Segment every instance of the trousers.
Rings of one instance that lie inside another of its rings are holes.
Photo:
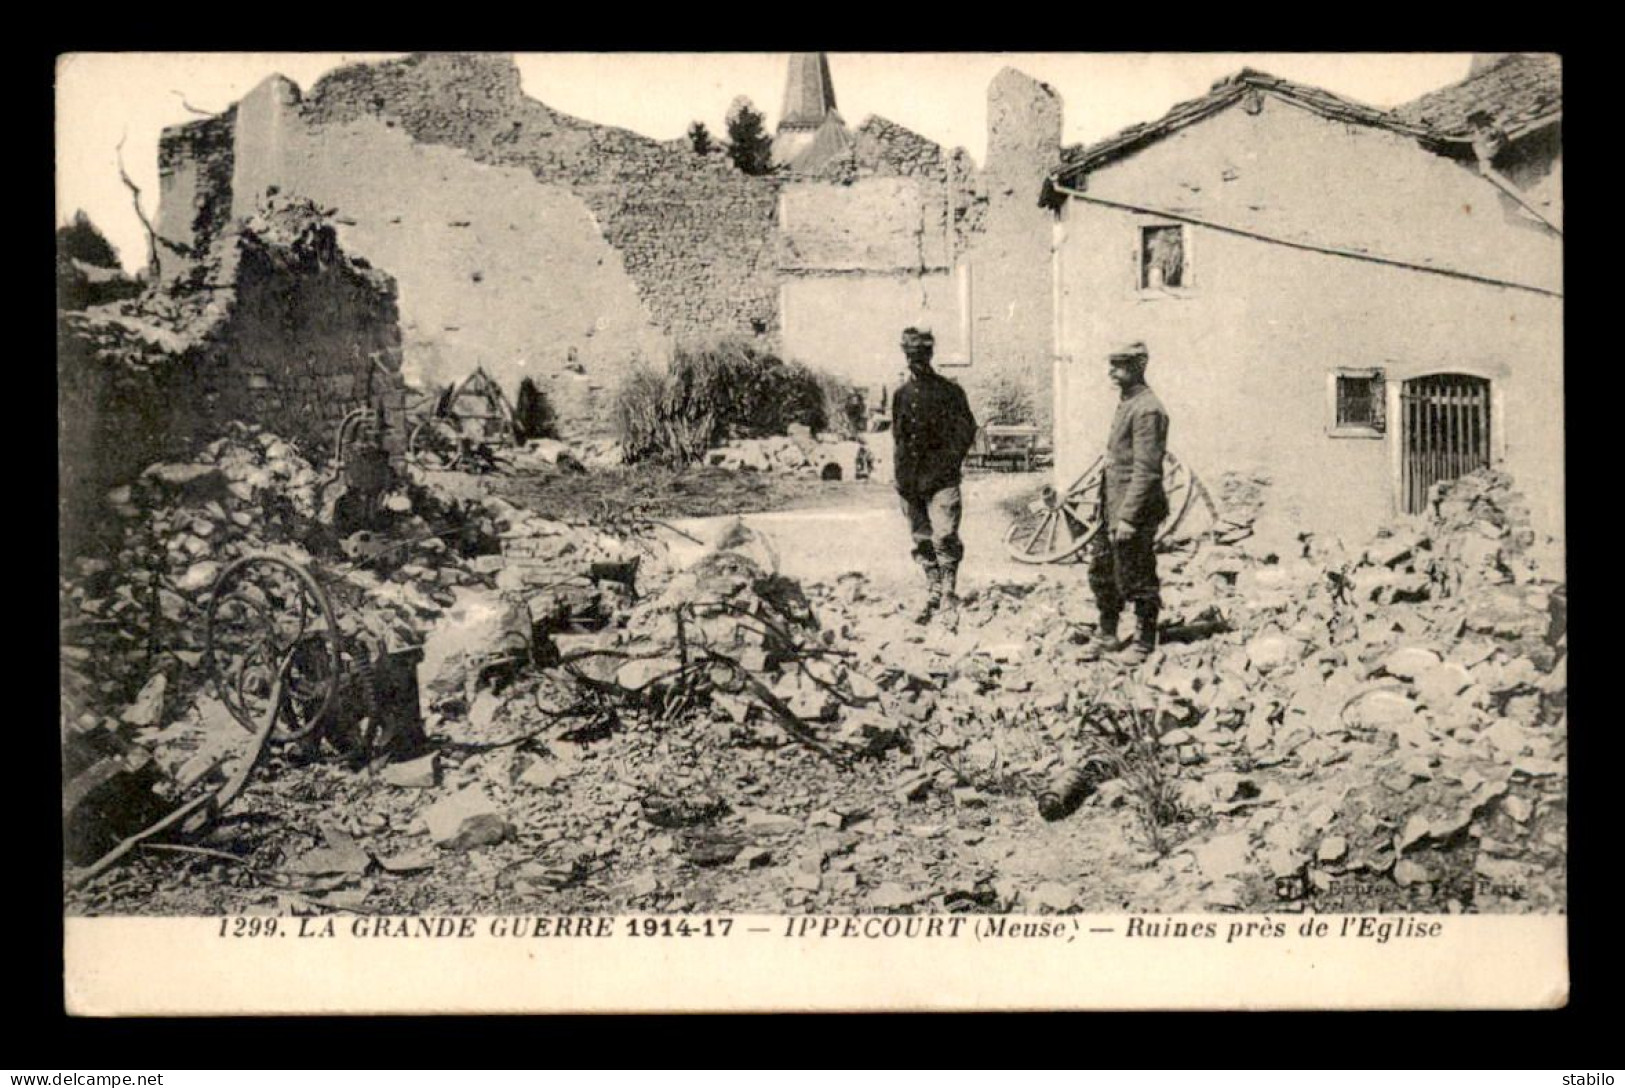
[[[915,560],[928,569],[940,564],[957,566],[963,556],[963,545],[958,532],[962,513],[961,487],[955,485],[938,489],[927,496],[901,495],[901,507],[907,519],[913,542],[912,554]]]
[[[1103,526],[1093,541],[1088,580],[1099,610],[1103,615],[1120,616],[1126,603],[1160,610],[1160,587],[1154,550],[1156,526],[1138,529],[1128,540],[1118,543],[1112,540],[1108,526]]]

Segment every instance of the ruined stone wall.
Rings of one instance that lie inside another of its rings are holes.
[[[335,209],[344,244],[400,278],[407,376],[426,383],[456,380],[482,365],[512,396],[523,377],[535,377],[577,437],[607,430],[614,391],[627,370],[639,362],[664,363],[676,343],[736,336],[778,347],[777,281],[772,261],[777,182],[743,176],[722,156],[697,157],[685,148],[569,117],[523,96],[511,57],[439,54],[338,70],[303,95],[287,80],[268,81],[241,102],[235,136],[234,208],[246,214],[270,186],[309,196]]]
[[[247,234],[235,238],[234,303],[230,313],[195,358],[195,378],[205,430],[215,431],[232,418],[254,421],[299,445],[313,460],[331,453],[339,423],[352,408],[366,406],[382,409],[392,424],[385,438],[398,449],[404,441],[404,389],[400,380],[401,344],[393,281],[375,270],[356,267],[334,249],[279,246]]]
[[[301,112],[307,121],[321,125],[369,114],[395,124],[418,142],[456,147],[481,164],[523,167],[540,181],[565,185],[587,202],[606,239],[618,250],[655,322],[673,339],[712,338],[724,334],[771,338],[777,329],[772,241],[777,196],[774,181],[741,175],[724,156],[703,156],[623,130],[570,118],[522,95],[518,70],[509,56],[437,54],[342,70],[315,84]]]
[[[61,524],[66,547],[93,528],[102,494],[158,459],[184,458],[238,420],[259,424],[296,443],[312,461],[330,457],[339,422],[350,408],[365,404],[385,413],[387,446],[398,455],[404,440],[404,387],[399,376],[401,356],[393,282],[387,276],[350,260],[337,248],[333,230],[301,209],[283,209],[271,218],[225,228],[195,269],[203,283],[171,290],[159,287],[134,300],[61,316],[58,361]]]
[[[989,154],[979,178],[980,194],[974,232],[970,235],[964,260],[969,309],[970,367],[965,378],[972,403],[985,403],[996,385],[1009,384],[1019,388],[1031,402],[1037,423],[1047,429],[1053,421],[1053,352],[1052,215],[1036,202],[1045,177],[1059,165],[1063,111],[1061,99],[1050,87],[1008,67],[993,80],[988,91]]]
[[[607,430],[614,392],[626,370],[639,361],[662,362],[670,341],[645,305],[619,251],[607,242],[586,200],[565,185],[541,184],[524,168],[481,165],[451,146],[424,144],[371,115],[311,126],[294,107],[271,115],[257,108],[263,100],[296,102],[295,87],[259,87],[242,102],[244,116],[261,120],[238,135],[252,169],[239,169],[239,190],[262,193],[272,185],[303,194],[336,212],[333,221],[345,248],[397,277],[406,377],[425,389],[454,383],[481,366],[514,398],[523,378],[533,378],[578,438]]]
[[[696,156],[680,141],[665,143],[564,115],[522,95],[518,70],[507,56],[436,54],[334,71],[305,93],[275,78],[243,99],[228,122],[220,117],[165,133],[164,221],[183,239],[217,219],[220,205],[248,215],[272,186],[331,206],[344,246],[398,277],[407,377],[442,384],[483,366],[512,394],[523,377],[534,377],[555,403],[565,428],[579,437],[607,430],[615,388],[637,362],[663,363],[677,344],[733,336],[867,383],[893,368],[897,330],[910,323],[930,323],[937,331],[940,361],[961,367],[972,390],[1014,372],[1047,402],[1049,223],[1035,206],[1039,178],[1059,153],[1059,99],[1023,75],[1002,74],[989,96],[996,132],[988,169],[886,120],[872,117],[855,131],[852,154],[818,178],[747,178],[722,156]]]
[[[232,180],[236,157],[236,110],[235,106],[214,118],[164,129],[159,146],[160,201],[156,227],[159,236],[188,250],[206,250],[231,220],[233,199]],[[160,281],[173,280],[189,271],[194,262],[189,255],[159,244],[156,249]]]

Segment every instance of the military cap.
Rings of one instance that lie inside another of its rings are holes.
[[[903,330],[901,338],[901,344],[904,349],[921,346],[928,347],[934,346],[934,335],[930,329],[911,326]]]
[[[1147,364],[1149,357],[1148,349],[1143,341],[1136,341],[1124,345],[1110,352],[1108,358],[1110,363],[1125,363],[1143,366]]]

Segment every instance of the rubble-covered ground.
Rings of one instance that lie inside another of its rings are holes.
[[[221,781],[249,750],[249,731],[225,710],[198,639],[216,576],[233,556],[269,550],[311,566],[331,593],[345,633],[371,631],[379,644],[422,646],[417,675],[428,745],[397,758],[327,743],[273,744],[240,797],[207,829],[143,849],[82,884],[69,872],[68,909],[85,913],[690,911],[694,912],[1340,910],[1561,912],[1566,900],[1566,596],[1559,564],[1536,544],[1508,479],[1484,473],[1441,487],[1433,516],[1346,547],[1271,524],[1263,481],[1229,481],[1226,513],[1256,530],[1233,545],[1188,540],[1164,557],[1165,645],[1133,674],[1087,658],[1082,567],[1047,568],[1034,583],[977,585],[955,622],[916,626],[898,594],[855,571],[806,585],[774,572],[773,550],[743,526],[716,540],[701,561],[679,571],[659,537],[546,506],[546,492],[416,483],[389,496],[398,548],[357,555],[322,537],[323,477],[276,437],[245,428],[189,465],[157,466],[113,501],[122,524],[118,547],[63,573],[65,730],[121,736],[154,755],[171,803]],[[1071,813],[1046,821],[1036,798],[1072,768]]]

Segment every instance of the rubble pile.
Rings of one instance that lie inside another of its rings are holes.
[[[734,440],[707,452],[705,464],[741,471],[793,473],[831,480],[858,480],[871,475],[875,459],[864,442],[843,440],[827,434],[815,437],[804,426],[792,426],[790,435]]]
[[[250,786],[243,802],[280,816],[271,830],[233,840],[253,872],[189,859],[237,909],[414,913],[437,910],[950,911],[1421,909],[1529,911],[1560,909],[1565,897],[1566,677],[1563,586],[1545,578],[1508,481],[1486,474],[1439,489],[1429,521],[1392,525],[1356,549],[1296,532],[1262,532],[1230,544],[1188,540],[1164,558],[1165,644],[1134,674],[1088,658],[1089,596],[1069,570],[1030,585],[987,585],[968,595],[955,626],[913,624],[905,605],[858,573],[803,586],[780,575],[769,543],[738,526],[686,570],[620,536],[554,521],[492,499],[484,508],[502,552],[423,565],[402,583],[451,598],[432,620],[419,617],[427,751],[361,772],[319,761],[280,766]],[[193,893],[169,860],[129,878],[175,882],[163,900],[179,911]],[[92,906],[120,895],[92,884]]]

